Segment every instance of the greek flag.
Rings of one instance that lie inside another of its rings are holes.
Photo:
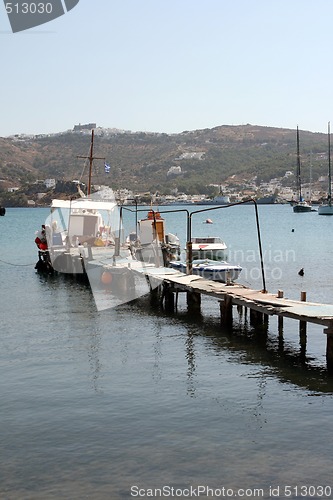
[[[104,165],[105,169],[105,173],[107,173],[107,175],[110,171],[110,166],[109,165],[105,163],[105,167]]]

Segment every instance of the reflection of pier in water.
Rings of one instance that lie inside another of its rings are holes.
[[[333,305],[310,302],[306,302],[306,293],[302,292],[300,301],[285,299],[281,290],[276,294],[269,293],[265,290],[254,290],[240,284],[232,282],[222,283],[210,280],[191,274],[186,275],[173,269],[161,267],[154,267],[150,268],[139,264],[131,269],[134,274],[143,275],[150,284],[150,291],[169,312],[174,312],[177,308],[178,297],[179,293],[186,293],[188,308],[193,311],[200,310],[202,296],[217,299],[220,305],[220,312],[221,324],[227,326],[233,324],[233,306],[237,306],[238,312],[246,317],[249,310],[251,324],[258,326],[268,324],[268,316],[278,316],[278,326],[279,336],[283,335],[283,318],[291,318],[299,321],[299,332],[302,351],[304,357],[306,351],[307,323],[319,324],[326,327],[323,331],[327,338],[326,351],[327,367],[329,371],[333,370]]]
[[[221,325],[212,318],[204,319],[203,315],[199,313],[195,315],[190,310],[178,310],[177,319],[188,330],[185,344],[186,352],[185,356],[188,362],[188,388],[195,388],[194,378],[195,370],[196,337],[205,337],[210,347],[218,355],[225,351],[236,358],[239,363],[259,366],[258,378],[260,379],[260,391],[264,390],[263,377],[272,376],[284,383],[289,383],[315,393],[322,393],[333,394],[333,379],[323,366],[316,366],[311,363],[313,359],[305,355],[301,343],[295,345],[290,341],[291,334],[287,335],[289,341],[285,342],[281,332],[275,336],[276,328],[270,330],[268,321],[260,325],[251,323],[249,318],[244,318],[244,314],[239,316],[239,323],[235,317],[234,325]],[[192,395],[189,389],[187,394]]]

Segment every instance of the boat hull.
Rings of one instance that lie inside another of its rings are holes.
[[[226,262],[217,262],[211,261],[207,259],[200,260],[194,260],[192,264],[192,274],[200,276],[206,279],[225,283],[230,280],[231,281],[237,280],[242,270],[241,266],[235,265],[230,264]],[[170,263],[170,267],[178,270],[186,274],[186,263],[178,261]]]
[[[293,209],[294,213],[301,213],[310,212],[312,211],[312,207],[310,205],[306,204],[297,204],[293,206]]]
[[[333,206],[331,205],[323,205],[318,207],[318,214],[321,215],[333,215]]]

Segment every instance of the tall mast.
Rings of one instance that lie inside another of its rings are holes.
[[[94,136],[94,129],[92,129],[91,143],[89,156],[77,156],[77,158],[80,158],[89,159],[89,170],[88,183],[87,196],[90,196],[91,192],[92,169],[93,161],[94,159],[98,159],[105,160],[105,158],[103,157],[95,157],[93,156]]]
[[[330,122],[328,122],[328,166],[329,164],[328,179],[329,183],[328,188],[328,203],[331,207],[331,185],[332,181],[331,176],[331,164],[330,137]]]
[[[299,195],[299,201],[302,201],[301,186],[301,164],[299,146],[299,130],[297,125],[297,180]]]

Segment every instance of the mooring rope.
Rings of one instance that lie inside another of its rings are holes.
[[[33,266],[34,264],[35,263],[23,264],[9,262],[1,259],[0,258],[0,262],[5,264],[13,266],[24,267]]]

